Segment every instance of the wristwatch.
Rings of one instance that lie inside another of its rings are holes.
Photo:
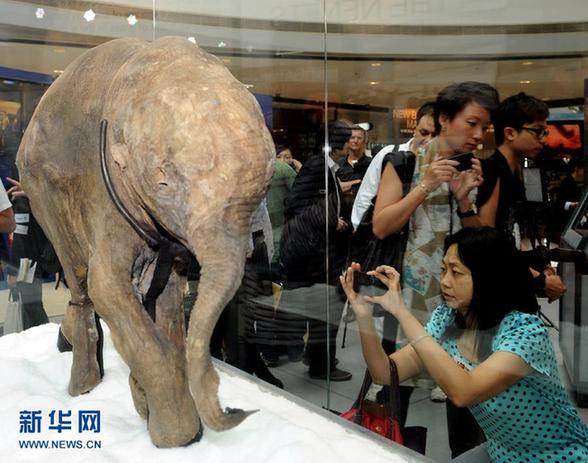
[[[462,212],[458,207],[457,214],[459,218],[466,218],[474,216],[478,214],[477,206],[473,203],[471,203],[469,209],[464,212]]]

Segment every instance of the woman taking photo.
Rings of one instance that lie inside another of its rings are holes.
[[[507,238],[494,228],[466,228],[447,238],[442,267],[441,288],[445,302],[435,309],[425,328],[407,308],[401,294],[399,273],[391,267],[381,266],[371,273],[389,288],[384,295],[372,298],[353,292],[353,275],[360,267],[353,263],[340,279],[355,312],[359,326],[363,353],[372,377],[377,384],[390,384],[389,358],[397,364],[400,382],[425,370],[433,377],[451,400],[459,407],[468,407],[485,433],[487,442],[467,452],[454,461],[507,463],[530,462],[588,462],[588,430],[571,404],[558,375],[554,351],[546,327],[536,314],[537,306],[533,291],[531,275]],[[376,302],[398,320],[410,343],[388,358],[381,346],[372,321],[372,306]]]

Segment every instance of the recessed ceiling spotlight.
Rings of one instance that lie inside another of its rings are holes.
[[[195,44],[197,43],[195,37],[191,36],[187,38],[187,40],[192,43]]]
[[[533,64],[533,62],[531,61],[525,61],[521,63],[523,64],[521,65],[528,66]]]
[[[90,22],[94,20],[96,16],[95,12],[91,9],[89,9],[84,13],[83,18],[88,22]]]
[[[381,65],[381,63],[377,62],[371,63],[371,66],[374,67],[380,67]]]
[[[45,15],[45,10],[42,8],[37,8],[35,14],[35,15],[37,19],[43,19]]]
[[[529,80],[520,80],[519,83],[522,84],[529,84],[532,82]]]
[[[370,81],[369,84],[372,85],[379,85],[380,82],[378,81]]]
[[[244,84],[245,87],[249,89],[254,87],[254,85],[252,84]]]
[[[127,21],[130,26],[135,26],[133,25],[137,24],[138,20],[136,16],[137,15],[131,14],[127,17]]]

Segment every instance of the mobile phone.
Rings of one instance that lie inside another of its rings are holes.
[[[356,271],[353,275],[353,288],[355,292],[360,293],[364,295],[371,296],[378,296],[382,295],[386,293],[388,289],[385,284],[375,277],[366,273]]]
[[[472,167],[472,160],[474,157],[474,152],[467,152],[463,153],[447,158],[450,160],[457,161],[460,163],[455,168],[460,172],[471,169]]]

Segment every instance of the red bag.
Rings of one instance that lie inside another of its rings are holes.
[[[426,437],[427,429],[419,426],[401,428],[399,420],[400,403],[399,398],[399,382],[396,364],[390,359],[391,387],[389,403],[381,404],[365,399],[367,393],[372,382],[371,375],[367,369],[358,396],[351,409],[339,415],[343,418],[357,424],[397,443],[405,446],[424,455],[426,448]]]
[[[404,446],[404,440],[401,431],[399,422],[393,419],[385,410],[386,406],[369,400],[363,400],[360,407],[351,409],[345,412],[341,413],[341,417],[349,421],[351,421],[367,429]]]

